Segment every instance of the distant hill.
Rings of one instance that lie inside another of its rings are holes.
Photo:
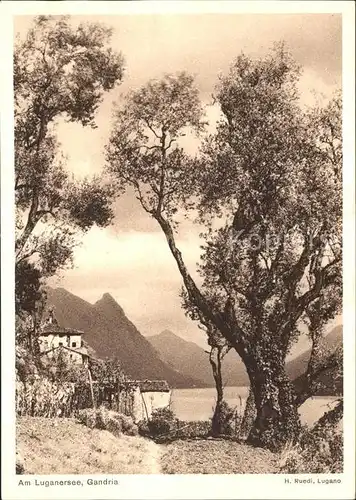
[[[206,384],[213,386],[214,382],[209,362],[208,355],[205,351],[193,342],[189,342],[176,335],[168,330],[166,330],[161,333],[147,338],[160,355],[161,359],[180,372],[196,379],[200,380]],[[223,366],[223,378],[225,386],[245,386],[250,384],[244,367],[235,351],[231,350],[224,359]],[[305,373],[310,354],[309,349],[287,363],[286,370],[291,379],[295,380]],[[342,340],[342,326],[337,326],[325,337],[325,345],[331,348]],[[324,391],[320,391],[319,395],[328,395],[328,387],[332,387],[332,374],[326,374],[324,384],[326,388]]]
[[[181,372],[199,380],[210,386],[214,386],[214,381],[208,355],[204,350],[196,344],[185,340],[167,329],[159,334],[147,338],[160,355],[162,360],[169,364]],[[249,385],[248,377],[244,366],[240,359],[234,350],[231,350],[224,359],[223,364],[223,378],[225,386],[244,386]]]
[[[190,377],[169,366],[161,360],[155,349],[137,329],[133,323],[128,319],[123,310],[110,294],[105,293],[102,298],[93,305],[62,288],[53,288],[47,287],[48,296],[47,307],[54,306],[55,315],[60,325],[64,327],[70,327],[84,331],[83,339],[95,352],[99,358],[118,358],[122,365],[123,369],[128,376],[138,379],[162,379],[167,380],[171,387],[181,388],[192,387],[203,387],[207,385],[203,382]]]

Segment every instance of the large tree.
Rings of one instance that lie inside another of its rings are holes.
[[[341,98],[337,94],[326,107],[304,110],[300,105],[297,87],[299,69],[281,45],[271,56],[257,62],[241,55],[232,67],[228,76],[221,79],[216,96],[224,116],[215,135],[206,142],[201,160],[200,207],[201,217],[211,223],[213,214],[228,214],[228,222],[208,236],[200,271],[204,280],[202,290],[213,290],[220,296],[221,306],[227,304],[232,323],[236,322],[241,331],[235,338],[249,375],[257,411],[257,418],[249,437],[252,442],[266,442],[273,446],[298,433],[299,423],[297,407],[319,388],[318,377],[327,369],[340,367],[339,351],[328,356],[323,350],[323,333],[330,319],[341,311],[341,226],[342,214],[341,155]],[[312,342],[312,352],[304,383],[297,395],[285,372],[285,358],[300,335],[305,322]]]
[[[50,17],[40,16],[35,19],[26,36],[17,40],[14,53],[15,144],[16,243],[17,302],[20,309],[26,294],[26,302],[24,310],[28,310],[30,286],[21,286],[27,275],[34,286],[39,280],[52,275],[70,261],[78,232],[86,231],[94,224],[105,226],[111,221],[110,189],[98,177],[91,180],[75,181],[67,171],[56,136],[56,126],[60,119],[88,126],[95,127],[94,116],[104,94],[121,81],[123,74],[123,57],[109,48],[111,30],[99,24],[81,24],[75,28],[68,17]]]
[[[190,301],[208,323],[212,324],[239,355],[246,366],[257,411],[257,415],[248,441],[275,448],[298,435],[300,428],[298,412],[298,396],[285,371],[285,359],[301,331],[301,322],[307,323],[312,337],[321,338],[325,324],[341,309],[341,99],[337,96],[327,107],[306,110],[301,107],[297,87],[300,70],[283,46],[279,45],[265,58],[254,60],[244,55],[237,57],[228,75],[220,79],[215,98],[223,114],[215,133],[205,140],[198,160],[189,157],[177,143],[188,127],[200,131],[202,126],[202,111],[192,79],[186,75],[167,76],[160,82],[155,81],[129,95],[122,109],[118,110],[107,152],[108,164],[120,187],[132,186],[143,207],[160,225],[181,274]],[[202,280],[200,285],[193,279],[176,244],[176,211],[179,206],[189,209],[192,205],[199,210],[199,223],[205,224],[205,243],[199,268]]]

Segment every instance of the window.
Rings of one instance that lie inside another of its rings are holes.
[[[76,342],[72,342],[72,347],[76,347]]]
[[[59,346],[63,346],[63,342],[59,342]]]

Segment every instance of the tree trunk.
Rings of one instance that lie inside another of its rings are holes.
[[[217,395],[217,399],[212,420],[212,436],[219,436],[222,432],[222,428],[221,411],[223,400],[223,386],[221,368],[221,349],[218,347],[213,347],[210,352],[209,359],[212,368],[216,391]]]
[[[296,440],[300,433],[301,427],[294,390],[284,369],[284,364],[280,361],[269,359],[259,365],[255,364],[249,364],[247,368],[249,373],[251,385],[254,395],[257,413],[257,415],[247,439],[250,444],[267,448],[273,451],[278,451],[288,442]]]
[[[240,427],[240,434],[241,438],[247,438],[250,432],[257,415],[255,402],[254,395],[252,388],[250,386],[248,397],[246,403],[244,412]]]

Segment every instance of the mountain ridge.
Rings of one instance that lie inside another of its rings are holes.
[[[179,388],[198,387],[215,387],[207,352],[193,341],[187,340],[167,329],[158,334],[144,337],[126,315],[119,303],[107,291],[93,305],[63,288],[56,288],[46,287],[48,299],[47,308],[54,306],[56,318],[61,326],[74,328],[84,331],[83,339],[86,343],[100,358],[115,357],[120,360],[126,374],[132,378],[165,379],[173,387]],[[224,384],[228,386],[248,386],[249,382],[245,367],[235,351],[231,350],[225,357],[222,367]],[[309,358],[310,348],[306,350],[286,363],[286,371],[292,380],[301,380],[301,376],[304,372]],[[332,346],[337,341],[342,341],[342,326],[338,325],[325,337],[327,345]],[[326,385],[330,387],[328,375],[326,379]]]

